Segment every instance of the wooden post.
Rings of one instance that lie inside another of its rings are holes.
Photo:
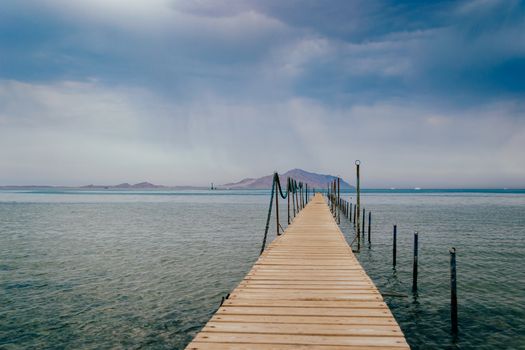
[[[454,336],[457,336],[458,330],[458,321],[457,298],[457,292],[456,269],[456,250],[454,247],[450,249],[450,269],[451,277],[450,275],[451,289],[451,331]]]
[[[365,208],[363,208],[362,215],[362,220],[363,218],[362,225],[362,234],[363,240],[364,242],[365,234],[365,223],[366,221]]]
[[[361,243],[360,226],[360,209],[361,211],[360,204],[360,161],[356,159],[355,163],[356,167],[356,190],[357,194],[356,209],[356,215],[357,215],[355,223],[356,227],[356,232],[358,240],[358,251],[360,248]]]
[[[368,217],[368,242],[370,246],[371,243],[371,213],[369,210]]]
[[[276,212],[276,226],[277,230],[275,234],[280,235],[280,230],[279,225],[280,227],[279,220],[279,205],[278,201],[279,193],[279,189],[277,185],[276,187],[276,191],[275,202],[276,208],[275,206]],[[277,172],[274,177],[274,181],[278,182],[278,177]]]
[[[291,222],[290,219],[290,179],[288,176],[287,181],[287,220],[289,226]]]
[[[396,262],[397,248],[397,225],[394,225],[393,228],[393,267],[395,270],[396,266]]]
[[[300,208],[302,211],[303,207],[303,188],[302,183],[300,183],[299,192],[300,201],[299,199],[300,204]]]
[[[337,218],[338,224],[340,224],[340,220],[341,204],[340,199],[341,201],[340,194],[340,179],[338,176],[337,181],[337,189],[338,203]]]
[[[356,226],[356,219],[357,205],[354,205],[354,212],[353,219],[354,229]]]
[[[295,220],[296,214],[296,210],[295,197],[295,193],[294,180],[292,179],[290,180],[291,190],[292,201],[293,211],[293,217]]]
[[[350,203],[349,210],[349,217],[351,223],[352,221],[352,203]]]
[[[412,291],[413,293],[417,293],[417,287],[418,267],[418,232],[414,232],[414,246],[413,267],[413,278]]]
[[[295,199],[297,210],[297,214],[299,213],[300,209],[299,199],[298,186],[296,181],[294,179],[295,193]]]
[[[309,203],[308,202],[308,186],[309,185],[305,184],[305,204]]]
[[[332,186],[332,213],[335,219],[336,215],[336,182],[334,179]]]

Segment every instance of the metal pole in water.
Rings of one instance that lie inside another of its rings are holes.
[[[368,242],[370,246],[371,243],[371,213],[369,210],[368,217]]]
[[[451,331],[454,336],[457,336],[458,330],[458,320],[457,299],[456,264],[456,250],[453,246],[450,251],[450,270],[451,274],[450,278],[451,286]]]
[[[396,253],[397,247],[397,225],[394,225],[393,228],[393,267],[395,270],[396,264],[396,259],[397,251]]]
[[[418,232],[414,232],[414,247],[413,268],[413,280],[412,291],[413,293],[417,293],[417,287],[418,267]]]

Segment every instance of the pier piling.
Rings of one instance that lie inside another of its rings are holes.
[[[397,247],[397,225],[394,225],[393,228],[393,269],[397,268],[396,267],[396,259],[397,251],[396,253]]]
[[[413,293],[417,293],[417,288],[418,268],[418,232],[414,232],[414,241],[413,262],[413,278],[412,291]]]
[[[363,240],[364,242],[365,234],[365,223],[366,221],[365,208],[363,208],[362,215],[363,220],[362,223],[362,234]]]
[[[454,336],[457,336],[458,330],[458,325],[457,294],[456,270],[456,250],[454,247],[450,249],[450,270],[451,276],[450,274],[451,296],[451,331]]]
[[[368,217],[368,242],[370,246],[371,243],[371,213],[369,210]]]

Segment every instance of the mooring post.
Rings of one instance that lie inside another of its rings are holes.
[[[397,225],[394,225],[393,228],[393,267],[395,270],[396,266],[396,262],[397,248]]]
[[[362,215],[362,220],[363,218],[362,225],[362,234],[363,240],[364,242],[365,234],[365,223],[366,221],[365,208],[363,208]]]
[[[450,251],[450,269],[451,277],[450,275],[451,289],[451,331],[454,336],[457,336],[458,330],[458,321],[457,298],[457,293],[456,270],[456,250],[453,246]]]
[[[305,185],[303,182],[303,185],[301,189],[301,195],[302,205],[302,209],[304,209],[305,205]]]
[[[371,211],[369,211],[368,216],[368,242],[370,246],[371,243]]]
[[[300,208],[302,211],[303,207],[303,188],[302,183],[300,183],[299,188],[300,205]]]
[[[356,226],[356,219],[357,205],[354,205],[354,209],[353,222],[354,230]]]
[[[279,205],[278,201],[279,193],[279,188],[277,188],[275,199],[275,203],[276,207],[275,206],[276,212],[276,224],[277,232],[276,230],[277,235],[281,235],[280,230],[279,225],[280,227],[279,220]],[[274,177],[274,180],[277,184],[279,180],[277,173],[276,173]]]
[[[418,267],[418,232],[414,232],[414,247],[413,268],[413,278],[412,291],[413,293],[417,293],[417,287]]]
[[[298,214],[300,210],[299,197],[298,185],[296,181],[294,179],[295,196],[296,205],[297,209],[297,214]]]
[[[340,218],[341,206],[340,189],[340,177],[338,177],[337,180],[337,190],[338,202],[337,219],[339,225],[340,223]]]
[[[288,176],[287,181],[287,220],[289,226],[291,222],[290,219],[290,179]]]
[[[349,208],[349,217],[351,223],[352,221],[352,203],[350,203]]]
[[[293,216],[295,220],[296,214],[296,195],[295,180],[293,179],[291,179],[292,192],[291,193],[292,197],[293,211]]]
[[[356,232],[358,240],[358,252],[360,249],[361,244],[360,229],[360,161],[356,159],[355,163],[356,167],[356,183],[357,199],[356,206],[357,204],[356,211],[357,211],[356,226],[357,231]]]
[[[307,205],[308,201],[308,186],[309,185],[305,184],[305,202]]]
[[[333,187],[332,192],[332,212],[335,219],[336,216],[336,182],[334,179],[332,186]]]

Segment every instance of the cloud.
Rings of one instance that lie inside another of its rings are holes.
[[[0,155],[3,174],[0,181],[66,183],[141,181],[207,184],[297,167],[327,172],[351,172],[349,159],[361,158],[376,175],[369,177],[371,185],[403,185],[421,177],[437,184],[470,183],[477,176],[481,184],[520,183],[524,169],[518,149],[523,146],[523,96],[525,89],[525,9],[519,1],[473,1],[428,3],[368,1],[334,1],[328,7],[324,1],[230,1],[227,5],[214,1],[88,1],[45,0],[37,3],[25,0],[0,4],[0,144],[10,150]],[[497,169],[486,166],[488,157],[498,163]]]
[[[525,164],[519,156],[525,144],[525,122],[522,117],[525,108],[522,103],[510,101],[502,104],[486,104],[467,111],[454,111],[392,101],[369,105],[357,105],[350,107],[330,107],[309,99],[295,98],[286,101],[256,104],[236,103],[211,95],[183,104],[175,104],[138,89],[107,87],[98,83],[65,82],[49,85],[37,85],[4,80],[0,85],[0,148],[10,151],[1,153],[0,166],[4,169],[3,180],[12,183],[27,183],[37,175],[40,183],[68,184],[105,183],[148,180],[166,184],[206,184],[211,181],[225,182],[246,176],[255,176],[276,170],[283,171],[295,166],[320,171],[327,169],[343,174],[352,174],[352,159],[362,158],[367,168],[367,185],[411,186],[416,178],[422,186],[455,184],[474,186],[494,183],[493,179],[504,178],[507,184],[521,184]]]

